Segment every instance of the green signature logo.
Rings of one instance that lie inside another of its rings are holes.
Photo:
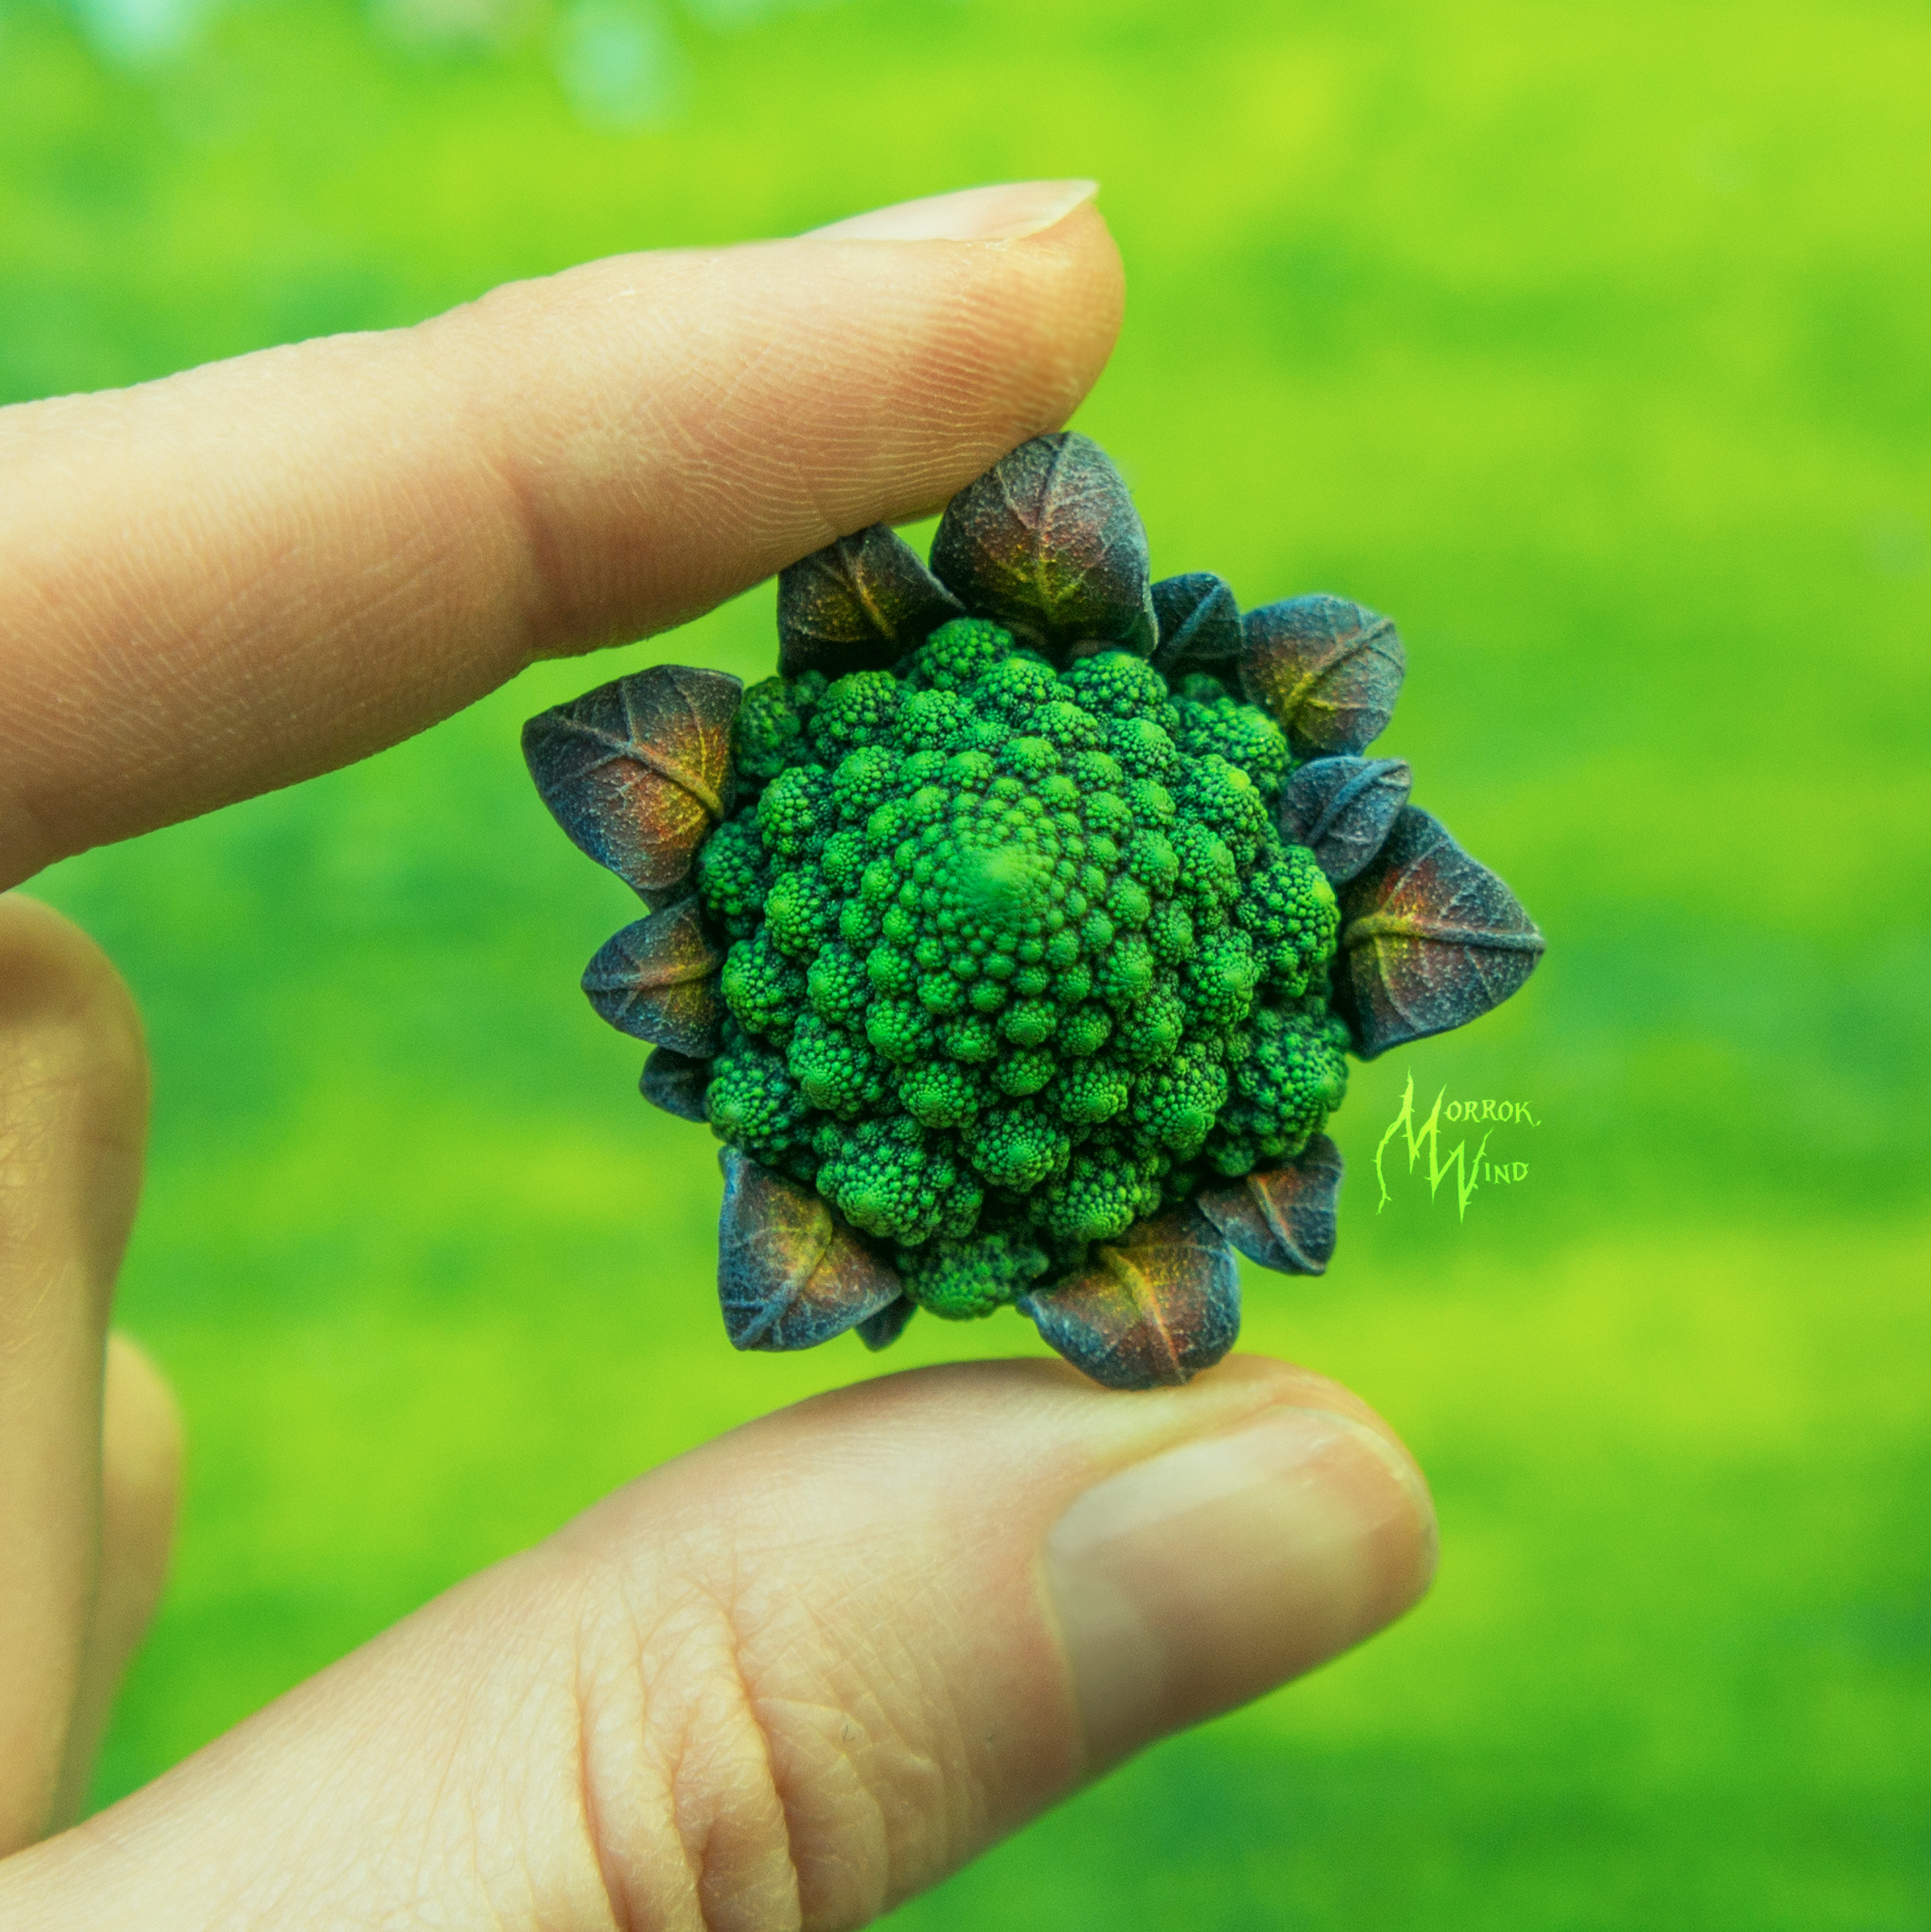
[[[1529,1164],[1522,1160],[1496,1160],[1488,1157],[1489,1144],[1496,1126],[1522,1124],[1533,1128],[1541,1125],[1525,1102],[1488,1099],[1445,1102],[1446,1085],[1439,1091],[1427,1116],[1418,1129],[1416,1118],[1414,1079],[1409,1074],[1399,1113],[1382,1137],[1375,1155],[1375,1169],[1381,1193],[1378,1214],[1391,1201],[1382,1160],[1395,1137],[1404,1135],[1411,1176],[1426,1151],[1430,1203],[1435,1200],[1445,1181],[1454,1177],[1458,1221],[1465,1220],[1468,1203],[1482,1185],[1519,1185],[1529,1178]],[[1484,1129],[1471,1156],[1466,1138],[1458,1141],[1445,1159],[1442,1155],[1442,1128],[1443,1124],[1482,1125]]]

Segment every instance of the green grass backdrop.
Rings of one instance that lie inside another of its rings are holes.
[[[1859,1928],[1931,1926],[1931,1222],[1927,1210],[1931,850],[1931,18],[1880,0],[1638,0],[1616,9],[1505,0],[0,0],[0,400],[124,382],[298,335],[405,322],[496,284],[615,250],[782,233],[895,198],[1003,176],[1096,173],[1129,269],[1130,314],[1114,366],[1080,416],[1135,484],[1160,571],[1218,568],[1247,602],[1328,587],[1396,615],[1414,665],[1386,748],[1414,760],[1420,801],[1516,885],[1552,945],[1523,996],[1472,1029],[1362,1069],[1335,1130],[1353,1168],[1329,1275],[1249,1280],[1246,1340],[1344,1376],[1405,1429],[1437,1485],[1447,1551],[1436,1594],[1393,1634],[1302,1685],[1155,1752],[897,1917],[906,1928]],[[668,641],[536,672],[463,717],[354,771],[65,865],[34,884],[113,952],[146,1009],[159,1080],[150,1191],[126,1271],[124,1316],[179,1383],[193,1433],[192,1478],[173,1588],[114,1726],[95,1798],[119,1796],[469,1570],[526,1543],[637,1470],[761,1410],[880,1367],[850,1339],[805,1359],[735,1357],[710,1290],[716,1179],[708,1137],[637,1102],[635,1047],[599,1026],[573,982],[629,898],[566,848],[527,786],[514,737],[525,714],[659,656],[764,674],[773,652],[769,586]],[[1379,1216],[1370,1162],[1410,1071],[1420,1092],[1526,1100],[1540,1123],[1496,1134],[1529,1178],[1456,1214],[1397,1168]],[[890,1363],[1038,1345],[1011,1317],[965,1330],[919,1323]]]

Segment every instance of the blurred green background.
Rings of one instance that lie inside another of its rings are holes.
[[[1079,418],[1133,480],[1161,570],[1219,568],[1248,602],[1331,587],[1397,615],[1414,669],[1386,748],[1414,760],[1419,797],[1516,886],[1552,941],[1526,993],[1477,1027],[1362,1069],[1335,1130],[1352,1166],[1336,1264],[1323,1280],[1250,1279],[1246,1340],[1346,1377],[1409,1434],[1438,1488],[1447,1552],[1436,1594],[1390,1636],[1300,1686],[1149,1756],[896,1918],[909,1927],[1913,1928],[1931,1925],[1931,1221],[1927,1221],[1931,824],[1931,19],[1920,6],[1277,0],[0,0],[0,400],[117,383],[310,333],[403,323],[501,282],[615,250],[786,233],[867,206],[989,178],[1093,172],[1130,272],[1130,315],[1114,366]],[[172,1591],[114,1727],[95,1797],[126,1792],[466,1572],[529,1541],[637,1470],[768,1407],[881,1367],[849,1339],[806,1359],[737,1358],[723,1343],[709,1283],[717,1183],[708,1137],[638,1104],[635,1046],[598,1025],[574,988],[584,959],[634,907],[547,822],[515,750],[522,716],[660,655],[762,674],[773,654],[769,586],[667,642],[540,671],[435,732],[351,772],[65,865],[35,883],[114,953],[146,1009],[159,1080],[150,1193],[126,1271],[125,1318],[179,1382],[193,1431],[192,1480]],[[1379,1216],[1370,1162],[1411,1071],[1420,1092],[1527,1100],[1539,1121],[1492,1144],[1530,1175],[1455,1212],[1398,1167]],[[919,1323],[890,1364],[1037,1346],[1015,1318],[965,1330]]]

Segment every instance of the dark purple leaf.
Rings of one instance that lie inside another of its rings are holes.
[[[1336,1006],[1351,1027],[1357,1054],[1369,1060],[1389,1048],[1464,1024],[1500,1004],[1523,985],[1545,947],[1543,937],[1505,883],[1460,849],[1444,827],[1424,811],[1408,806],[1377,857],[1342,895],[1340,950],[1335,972]]]
[[[831,679],[854,670],[888,667],[922,643],[933,628],[965,614],[963,606],[887,524],[876,524],[852,536],[842,538],[785,569],[779,576],[777,614],[780,641],[779,673],[788,678],[815,669]]]
[[[1310,850],[1330,883],[1341,885],[1361,873],[1381,849],[1407,800],[1413,777],[1406,761],[1341,756],[1311,760],[1296,771],[1280,796],[1277,823],[1284,840]]]
[[[1244,639],[1240,612],[1230,586],[1213,573],[1189,573],[1154,583],[1151,591],[1158,626],[1158,642],[1152,662],[1171,683],[1192,669],[1232,664],[1240,656]]]
[[[907,1296],[902,1296],[857,1325],[857,1332],[866,1348],[877,1353],[891,1345],[903,1332],[917,1310],[917,1305]]]
[[[1077,434],[1057,433],[1024,442],[950,501],[933,540],[931,568],[973,613],[991,618],[1062,659],[1118,647],[1151,656],[1156,639],[1145,532],[1124,482],[1098,445]]]
[[[1202,1191],[1195,1198],[1201,1213],[1237,1250],[1261,1266],[1287,1273],[1321,1274],[1332,1255],[1337,1235],[1336,1206],[1344,1165],[1338,1148],[1325,1134],[1316,1134],[1293,1162],[1251,1173],[1241,1181]]]
[[[739,1349],[793,1350],[812,1347],[886,1310],[902,1298],[900,1279],[840,1220],[816,1192],[768,1170],[733,1148],[719,1155],[726,1182],[719,1230],[719,1286],[721,1307],[730,1341]]]
[[[1392,622],[1344,599],[1316,594],[1275,603],[1246,614],[1240,678],[1250,701],[1267,707],[1287,733],[1294,756],[1303,759],[1360,752],[1386,727],[1405,672],[1405,655]]]
[[[1131,1390],[1182,1383],[1221,1359],[1236,1340],[1239,1323],[1238,1276],[1232,1254],[1220,1232],[1191,1204],[1135,1224],[1116,1242],[1095,1246],[1082,1272],[1058,1286],[1019,1297],[1014,1305],[1035,1321],[1046,1342],[1086,1376],[1107,1386]]]
[[[695,1059],[708,1059],[720,1049],[719,1031],[725,1008],[719,985],[722,957],[705,932],[696,899],[687,898],[621,930],[596,953],[583,976],[583,989],[602,1018],[620,1030]]]
[[[668,1046],[658,1046],[646,1060],[640,1082],[640,1093],[653,1105],[676,1117],[696,1122],[704,1122],[707,1118],[703,1097],[711,1077],[711,1061],[688,1056]]]
[[[700,843],[729,810],[732,795],[731,728],[741,695],[741,681],[721,672],[662,664],[611,683],[527,721],[521,736],[526,762],[543,799],[576,846],[648,896],[684,879]]]

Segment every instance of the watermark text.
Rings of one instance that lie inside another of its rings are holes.
[[[1541,1123],[1527,1102],[1491,1098],[1447,1100],[1447,1086],[1440,1089],[1425,1118],[1417,1124],[1413,1075],[1409,1075],[1398,1115],[1383,1135],[1376,1151],[1375,1169],[1381,1193],[1378,1214],[1392,1200],[1384,1169],[1384,1156],[1399,1135],[1404,1142],[1412,1175],[1425,1155],[1430,1202],[1435,1201],[1445,1183],[1452,1179],[1458,1219],[1464,1221],[1469,1203],[1481,1186],[1516,1186],[1528,1181],[1531,1166],[1525,1159],[1490,1157],[1490,1143],[1497,1126],[1538,1127]],[[1443,1124],[1483,1128],[1471,1155],[1466,1135],[1444,1155]]]

